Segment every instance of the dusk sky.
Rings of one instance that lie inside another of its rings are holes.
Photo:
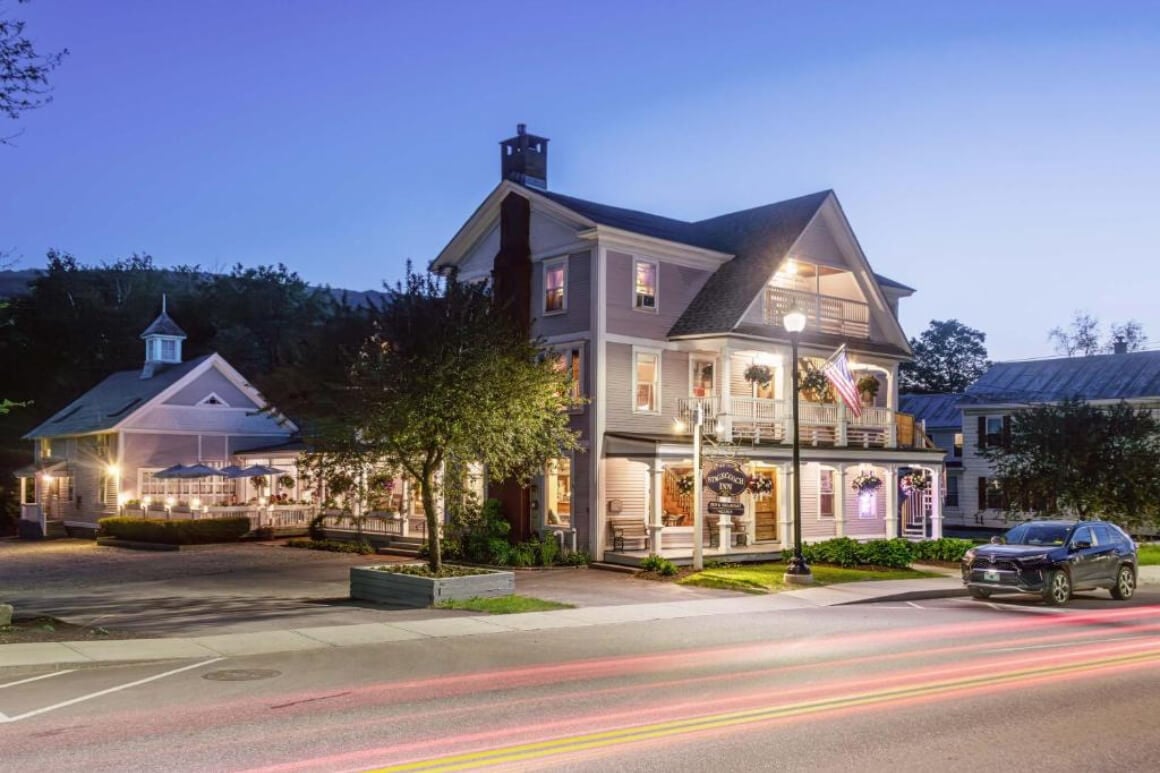
[[[24,130],[11,147],[0,147],[0,244],[25,268],[42,266],[49,247],[68,251],[84,262],[110,261],[147,251],[162,265],[195,264],[211,269],[282,262],[311,282],[366,290],[400,278],[407,258],[425,266],[499,180],[498,141],[513,134],[517,121],[550,138],[549,188],[562,193],[685,219],[698,219],[833,187],[875,270],[918,289],[901,310],[907,335],[917,335],[931,319],[956,318],[985,332],[993,360],[1050,355],[1047,332],[1082,308],[1108,323],[1137,319],[1159,344],[1160,5],[1143,2],[579,2],[191,1],[0,0],[0,10],[28,22],[26,32],[43,51],[67,47],[72,53],[53,75],[55,102],[17,121],[0,120],[0,134]]]

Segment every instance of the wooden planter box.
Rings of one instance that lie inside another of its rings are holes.
[[[422,607],[431,606],[443,601],[467,599],[477,597],[494,597],[514,594],[514,572],[495,570],[480,574],[443,578],[434,578],[388,571],[380,571],[371,567],[350,567],[350,598],[380,603]]]

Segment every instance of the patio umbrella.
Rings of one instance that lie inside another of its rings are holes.
[[[242,471],[246,477],[251,477],[286,474],[285,470],[263,465],[254,465],[246,468]]]
[[[229,465],[218,470],[217,474],[227,478],[234,478],[247,477],[244,469],[236,465]]]
[[[211,477],[218,476],[222,474],[220,470],[199,463],[194,465],[186,466],[176,474],[176,477],[190,479]]]
[[[178,464],[172,466],[159,471],[153,474],[153,478],[163,479],[178,478],[182,477],[182,473],[185,469],[184,465]]]

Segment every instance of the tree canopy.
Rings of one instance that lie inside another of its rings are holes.
[[[985,345],[986,334],[954,319],[945,321],[932,320],[928,328],[910,342],[914,355],[914,361],[902,364],[900,371],[900,390],[906,393],[960,393],[982,375],[990,366]]]
[[[1119,323],[1111,323],[1107,336],[1102,336],[1101,330],[1102,326],[1097,318],[1086,312],[1076,311],[1067,326],[1058,326],[1049,331],[1048,340],[1054,343],[1056,353],[1067,356],[1088,356],[1113,352],[1117,343],[1122,343],[1128,352],[1141,350],[1147,345],[1148,339],[1141,323],[1135,320]]]
[[[418,482],[428,526],[430,567],[438,572],[443,561],[437,508],[438,474],[443,468],[470,461],[482,463],[493,480],[526,479],[543,469],[547,461],[577,448],[577,435],[570,427],[568,409],[575,404],[568,376],[538,342],[530,340],[505,310],[495,303],[487,286],[409,272],[374,316],[373,333],[360,349],[343,379],[307,365],[300,383],[315,383],[326,396],[302,392],[284,408],[297,415],[308,412],[306,424],[317,429],[312,442],[321,451],[358,449],[369,458],[404,471]],[[310,406],[334,406],[323,411]]]
[[[1077,399],[1055,404],[1040,405],[1017,412],[1012,419],[1009,436],[1004,443],[979,450],[992,464],[995,479],[1013,510],[1100,517],[1130,528],[1160,522],[1160,424],[1148,410],[1135,408],[1124,402],[1100,407]]]
[[[48,76],[68,54],[67,50],[46,54],[39,52],[25,34],[25,22],[4,16],[0,5],[0,113],[13,120],[18,119],[23,113],[41,106],[51,101]],[[11,138],[0,133],[0,145]]]

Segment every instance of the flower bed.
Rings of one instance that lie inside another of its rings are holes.
[[[439,576],[433,576],[428,567],[416,565],[389,565],[385,566],[350,567],[350,598],[380,603],[424,607],[446,601],[505,596],[514,594],[514,572],[455,566],[445,566]]]

